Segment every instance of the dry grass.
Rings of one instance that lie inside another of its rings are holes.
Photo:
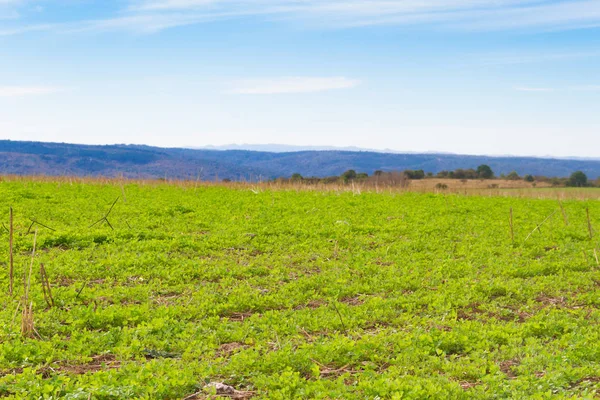
[[[119,185],[122,189],[124,184],[133,184],[143,186],[150,186],[171,185],[186,188],[213,187],[224,187],[243,190],[250,190],[257,193],[267,190],[320,191],[351,192],[358,195],[364,192],[391,193],[411,192],[424,193],[439,193],[472,196],[542,198],[564,200],[575,199],[579,200],[594,199],[600,199],[600,190],[593,188],[575,188],[553,187],[548,182],[539,182],[534,184],[520,180],[509,180],[497,179],[489,180],[477,179],[463,180],[434,178],[410,181],[408,185],[391,184],[372,180],[366,182],[336,183],[324,183],[310,184],[299,182],[266,181],[260,182],[219,182],[192,180],[162,179],[136,179],[101,177],[81,177],[27,176],[4,175],[0,177],[0,182],[49,182],[61,185],[66,184]],[[439,188],[445,184],[445,188]]]

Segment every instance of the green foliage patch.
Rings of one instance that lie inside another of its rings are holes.
[[[373,399],[430,398],[593,398],[600,393],[600,238],[593,229],[600,226],[600,204],[596,201],[564,201],[565,218],[557,201],[415,193],[393,194],[303,191],[264,191],[198,186],[38,183],[40,182],[0,182],[0,209],[5,222],[11,205],[15,213],[15,296],[8,296],[8,231],[0,231],[0,397],[41,399],[175,399],[197,392],[208,382],[223,382],[255,398]],[[29,265],[35,229],[38,236],[31,293],[37,337],[23,338],[20,331],[22,282]],[[47,270],[55,306],[50,308],[43,297],[39,263]],[[104,223],[92,224],[104,216],[116,197],[120,197]],[[514,243],[511,238],[509,215],[513,209]]]

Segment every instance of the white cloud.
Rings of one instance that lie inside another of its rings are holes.
[[[341,77],[287,77],[283,78],[259,79],[239,81],[234,84],[234,88],[229,91],[229,93],[242,94],[280,94],[303,93],[310,93],[341,89],[347,89],[355,87],[360,84],[360,81]]]
[[[58,92],[62,89],[56,87],[44,86],[0,86],[0,97],[17,97],[37,95],[44,95]]]

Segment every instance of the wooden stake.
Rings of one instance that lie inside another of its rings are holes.
[[[44,265],[45,264],[40,264],[40,268],[41,280],[44,298],[50,309],[54,306],[54,301],[52,296],[51,289],[46,271]]]
[[[25,274],[24,279],[24,306],[22,316],[21,331],[22,337],[33,337],[35,332],[34,324],[33,311],[33,301],[29,302],[29,295],[31,283],[31,278],[34,260],[35,256],[37,236],[37,231],[36,229],[34,236],[33,248],[32,253],[30,266],[29,270],[29,274]]]
[[[13,294],[14,278],[14,271],[13,248],[13,210],[11,206],[9,209],[9,293],[12,297]]]
[[[344,333],[347,334],[347,332],[342,315],[338,309],[336,304],[337,300],[336,301],[332,301],[331,304],[332,305],[340,320]]]

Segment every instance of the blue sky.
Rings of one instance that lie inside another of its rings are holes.
[[[105,0],[0,0],[0,137],[17,140],[38,140],[83,143],[136,143],[170,147],[249,143],[352,146],[410,151],[438,151],[472,154],[502,154],[600,157],[600,0]]]

